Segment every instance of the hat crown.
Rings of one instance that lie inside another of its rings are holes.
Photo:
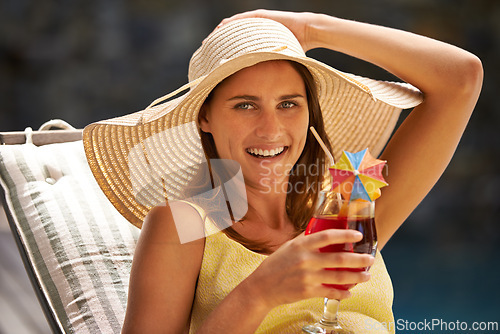
[[[208,74],[220,65],[227,61],[249,53],[260,52],[280,52],[289,54],[300,57],[305,57],[305,54],[299,42],[291,31],[283,25],[275,21],[261,18],[252,18],[250,19],[239,19],[226,24],[212,32],[205,40],[201,47],[196,50],[190,61],[188,79],[192,81]]]

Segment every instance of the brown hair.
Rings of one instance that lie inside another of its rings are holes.
[[[312,215],[314,206],[317,200],[317,196],[322,187],[327,169],[326,160],[326,155],[311,132],[308,131],[304,150],[291,170],[288,185],[286,201],[286,208],[287,214],[294,226],[297,235],[304,231],[310,218]],[[314,126],[320,136],[330,151],[331,147],[324,128],[323,118],[318,98],[318,95],[314,79],[308,69],[303,65],[289,60],[290,63],[303,79],[306,89],[309,112],[309,126]],[[266,252],[270,245],[257,241],[250,240],[242,236],[231,227],[221,230],[231,238],[239,242],[246,247],[254,251],[261,252]],[[210,133],[206,133],[200,130],[201,141],[208,161],[219,158],[217,152],[214,140]],[[208,103],[217,87],[215,87],[204,102]],[[203,118],[203,106],[199,116]],[[206,213],[210,216],[210,210]]]

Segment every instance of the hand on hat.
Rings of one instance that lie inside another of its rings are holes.
[[[305,51],[312,49],[316,46],[311,43],[311,39],[309,35],[309,29],[310,23],[314,21],[319,15],[319,14],[303,12],[304,13],[298,13],[260,9],[237,14],[223,20],[221,22],[216,29],[234,20],[246,18],[267,18],[279,22],[287,27],[296,37]]]

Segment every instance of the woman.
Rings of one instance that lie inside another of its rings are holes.
[[[303,232],[314,196],[298,194],[316,192],[324,180],[318,176],[316,183],[291,195],[295,168],[302,162],[310,164],[316,154],[318,171],[324,169],[324,158],[308,133],[308,125],[316,126],[325,141],[329,139],[336,155],[349,144],[340,144],[342,140],[361,142],[373,134],[379,136],[366,144],[374,154],[381,150],[394,125],[394,109],[383,109],[392,104],[404,109],[404,104],[394,102],[402,93],[376,89],[369,81],[331,70],[332,82],[321,81],[319,71],[328,70],[306,59],[289,55],[297,53],[292,43],[253,55],[244,50],[227,63],[246,62],[235,71],[226,70],[226,59],[212,61],[211,56],[232,48],[231,44],[219,45],[213,41],[224,34],[242,39],[238,23],[247,18],[265,18],[281,23],[291,31],[304,51],[320,47],[338,51],[378,65],[416,87],[423,93],[424,101],[413,110],[388,143],[381,156],[391,167],[386,179],[390,186],[385,188],[377,202],[376,220],[380,250],[432,187],[449,163],[478,98],[482,82],[482,66],[477,57],[456,47],[407,32],[311,13],[293,13],[260,10],[236,15],[223,21],[192,58],[190,73],[206,65],[208,70],[190,79],[192,90],[182,101],[199,101],[194,113],[208,158],[230,159],[239,162],[244,177],[248,211],[240,222],[234,221],[230,229],[184,243],[179,236],[179,221],[203,224],[204,210],[183,201],[153,208],[144,221],[132,268],[128,303],[123,332],[215,333],[222,332],[297,332],[305,322],[318,315],[323,297],[346,299],[340,318],[348,327],[362,329],[367,317],[382,322],[393,321],[391,310],[392,290],[380,253],[375,259],[367,255],[355,254],[319,253],[317,248],[330,244],[358,241],[361,235],[354,231],[329,230],[305,236]],[[99,154],[98,135],[106,124],[89,126],[85,135],[86,152],[97,179],[114,204],[126,217],[139,216],[130,214],[133,210],[120,205],[119,187],[109,187],[110,178]],[[331,118],[327,105],[341,110],[339,105],[355,103],[350,110],[362,110],[371,103],[378,108],[377,115],[388,114],[384,130],[374,128],[383,118],[358,118],[340,113]],[[182,102],[176,101],[170,107],[148,110],[134,117],[135,124],[142,124],[180,112]],[[372,266],[370,273],[324,271],[325,267],[358,267]],[[322,283],[359,283],[351,292],[327,288]],[[313,105],[318,94],[326,133]],[[327,88],[343,91],[340,97],[325,99]],[[315,94],[303,66],[313,75],[319,90]],[[360,308],[358,304],[378,302],[373,312]],[[331,124],[340,122],[335,138],[328,129]],[[352,96],[367,96],[362,105]],[[203,86],[208,77],[214,78],[211,85]],[[169,182],[162,182],[160,188],[165,192]],[[351,83],[359,93],[351,93]],[[415,92],[406,88],[409,97]],[[147,153],[144,161],[152,159]],[[406,107],[418,104],[412,101]],[[228,254],[236,258],[224,258]]]

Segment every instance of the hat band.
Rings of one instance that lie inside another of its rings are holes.
[[[194,86],[195,86],[207,76],[202,76],[200,77],[187,83],[176,90],[161,97],[153,101],[149,106],[144,109],[145,112],[157,104],[166,100],[184,91],[185,90],[189,89]]]

